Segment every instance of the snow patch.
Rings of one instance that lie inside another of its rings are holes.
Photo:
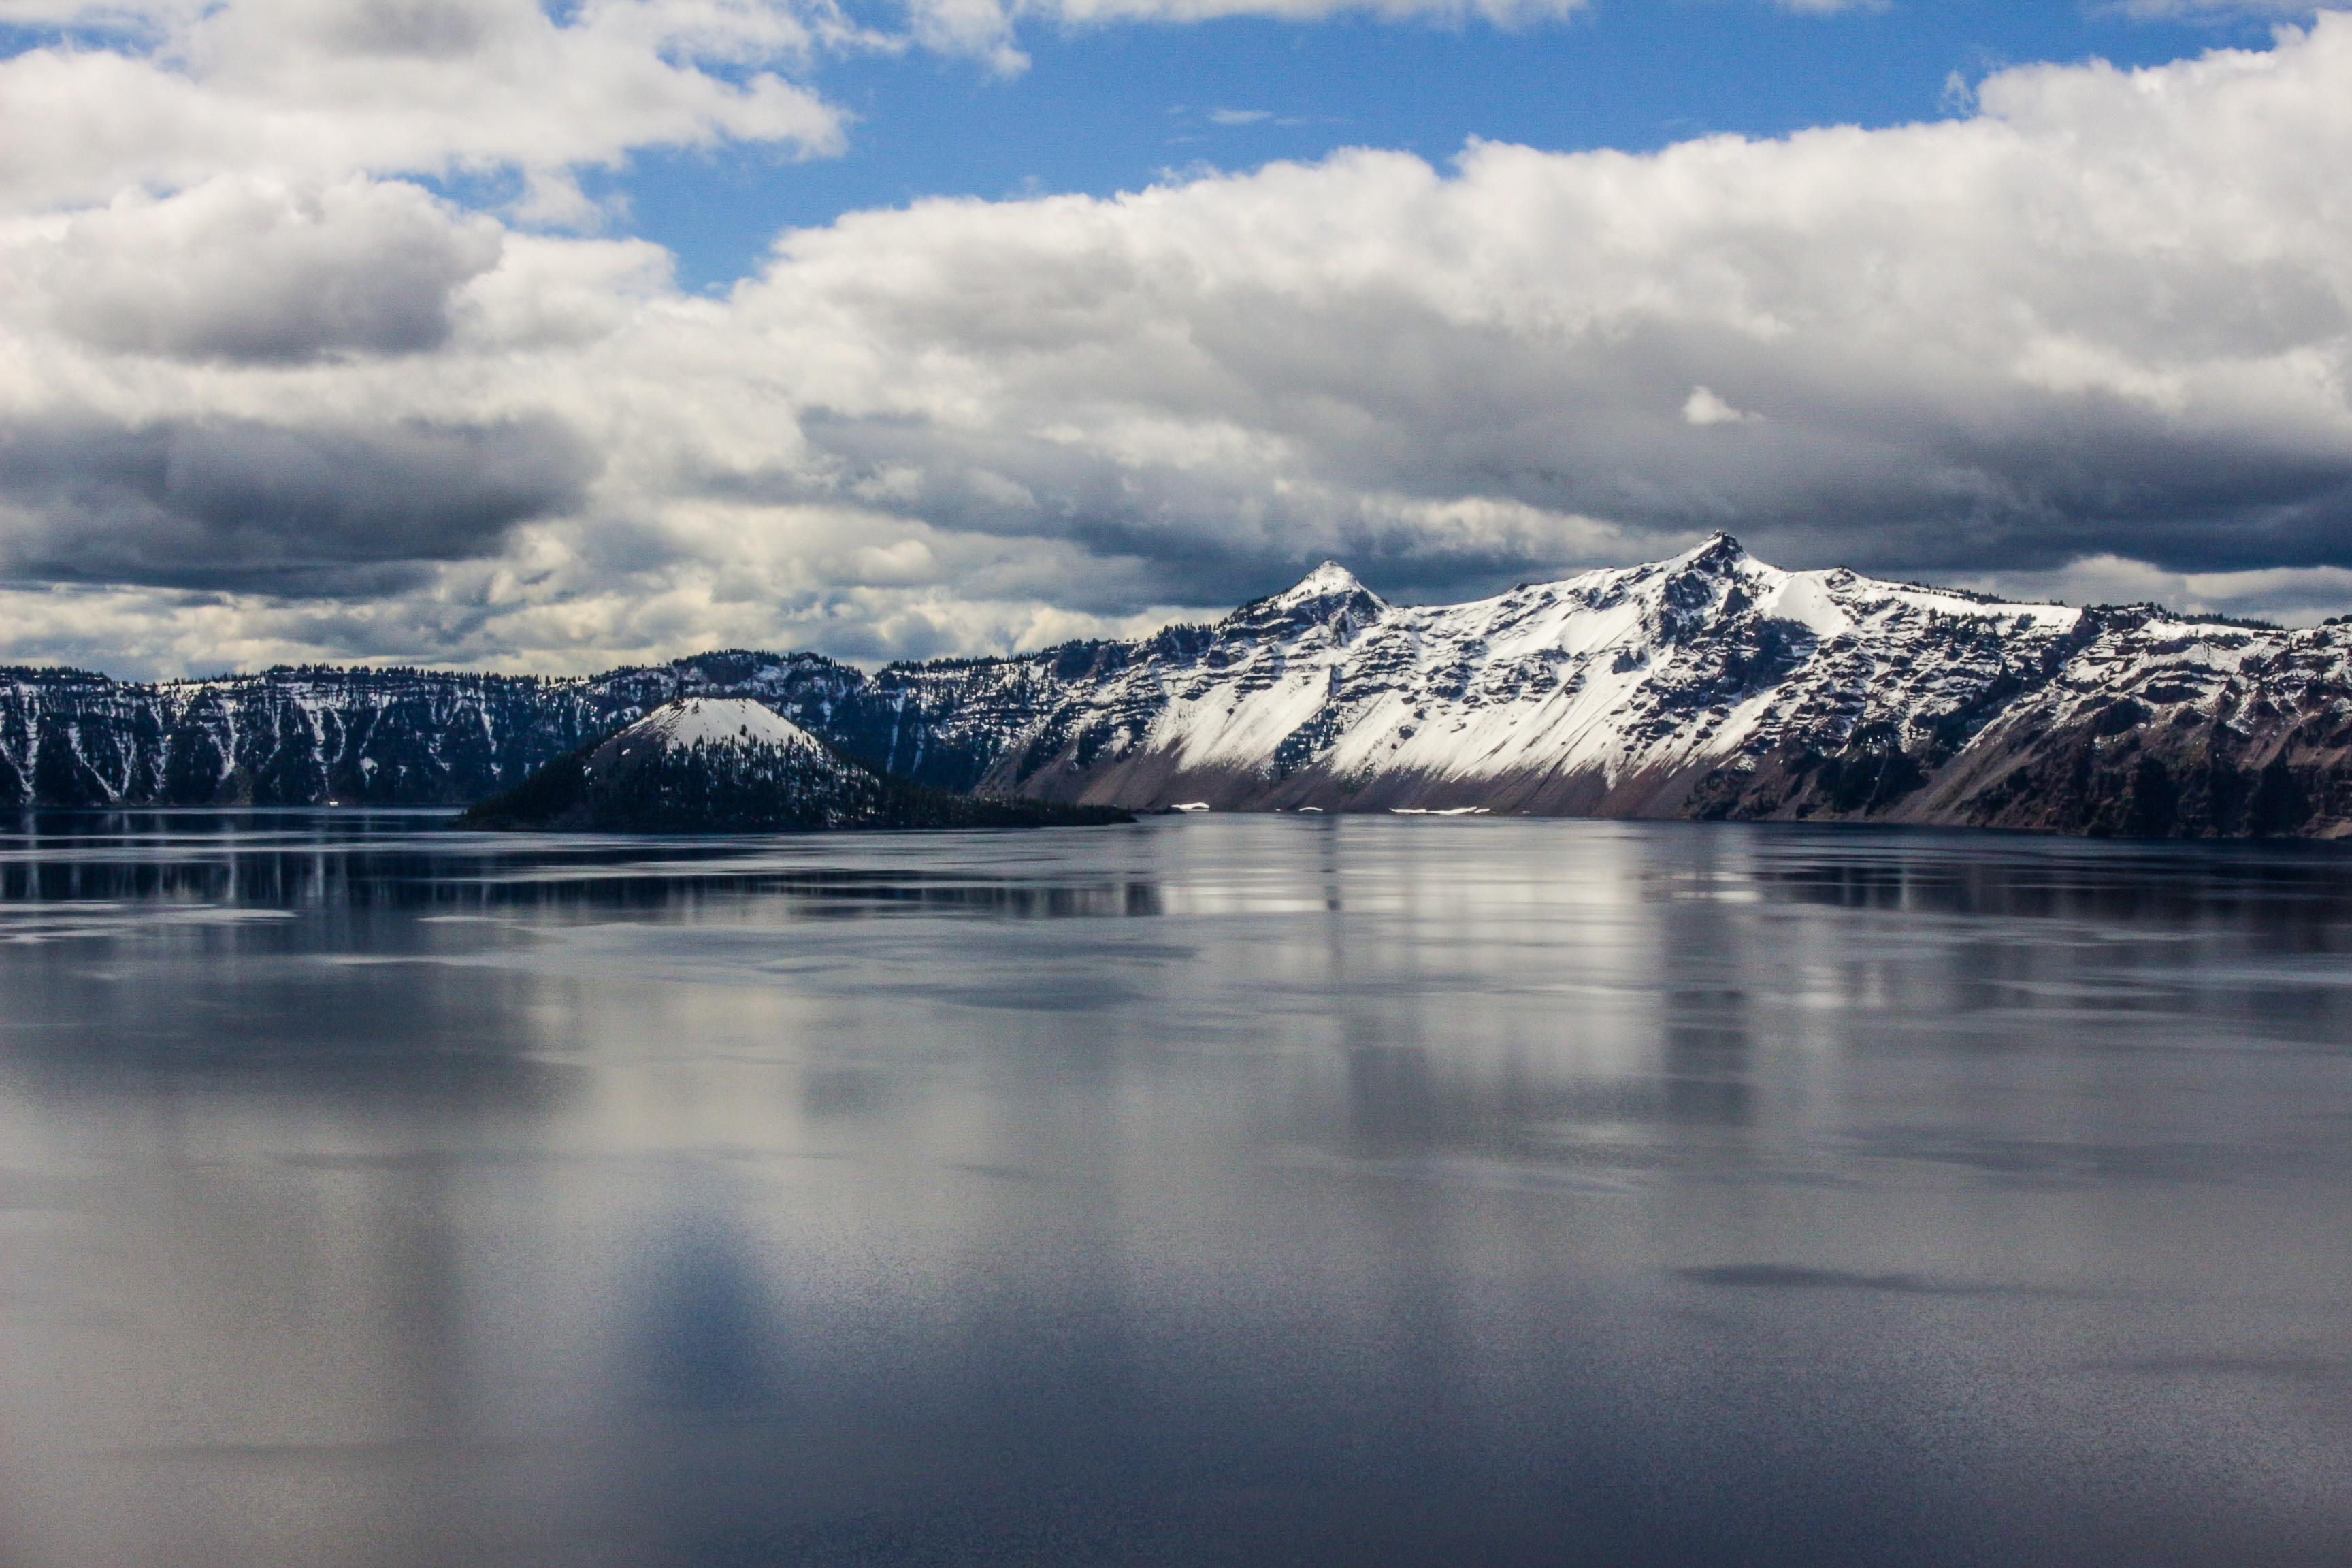
[[[1285,607],[1326,597],[1360,592],[1370,593],[1353,574],[1335,562],[1327,560],[1308,574],[1291,588],[1273,596],[1270,602],[1275,606]]]
[[[1759,599],[1759,612],[1769,618],[1801,624],[1821,637],[1830,637],[1853,629],[1855,622],[1833,597],[1822,572],[1789,573],[1777,588]]]
[[[824,751],[822,743],[805,731],[756,700],[739,698],[688,698],[667,704],[621,732],[623,741],[653,741],[670,750],[688,750],[696,745],[736,742]]]

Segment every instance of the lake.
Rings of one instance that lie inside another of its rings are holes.
[[[1205,816],[1029,833],[647,840],[465,835],[430,812],[69,813],[0,819],[0,1554],[6,1568],[758,1568],[784,1564],[2312,1565],[2352,1563],[2352,854],[2329,846],[2185,846],[1909,831],[1471,818]]]

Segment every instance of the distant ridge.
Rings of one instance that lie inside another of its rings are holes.
[[[1074,643],[1028,655],[894,665],[873,676],[814,655],[727,651],[579,679],[315,669],[142,687],[67,670],[0,671],[0,804],[467,803],[510,787],[550,762],[680,697],[751,698],[876,771],[948,790],[1145,809],[1199,800],[1221,809],[1441,810],[1467,806],[1538,815],[1910,822],[2157,837],[2338,836],[2352,832],[2352,626],[2291,631],[2137,606],[2078,609],[1761,563],[1721,533],[1667,561],[1581,574],[1451,607],[1390,605],[1335,562],[1216,622],[1127,641]]]

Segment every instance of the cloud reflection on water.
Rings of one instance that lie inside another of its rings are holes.
[[[76,935],[0,946],[0,1468],[23,1508],[0,1540],[7,1568],[976,1562],[1754,1563],[2319,1562],[2352,1542],[2352,1468],[2340,1404],[2352,1097],[2338,1070],[2352,1005],[2332,962],[2352,931],[2352,862],[2338,853],[1672,825],[1233,818],[1062,833],[662,843],[460,836],[418,815],[143,815],[0,840],[0,927]]]

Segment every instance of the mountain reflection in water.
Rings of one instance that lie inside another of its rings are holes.
[[[430,813],[208,812],[0,818],[0,1568],[757,1568],[769,1564],[2343,1564],[2352,1549],[2352,860],[2331,846],[2176,846],[1805,827],[1213,814],[1099,830],[717,840],[480,837]]]

